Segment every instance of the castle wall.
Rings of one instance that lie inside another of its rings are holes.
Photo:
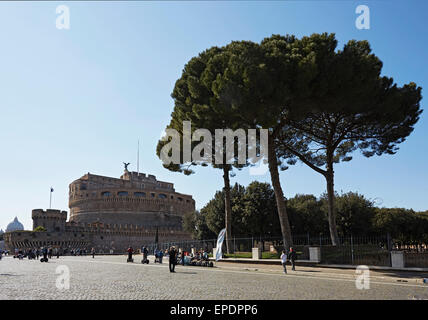
[[[44,232],[22,231],[16,231],[12,232],[6,233],[4,236],[6,247],[12,254],[15,248],[21,249],[38,248],[46,246],[50,246],[58,248],[83,248],[89,246],[91,242],[90,234],[86,233],[77,234],[65,232]]]
[[[84,223],[101,222],[107,224],[128,224],[131,222],[135,225],[143,226],[147,228],[154,228],[158,226],[165,227],[169,227],[178,230],[182,230],[182,220],[181,216],[166,213],[152,212],[129,212],[110,210],[101,212],[102,217],[100,217],[100,212],[83,212],[75,213],[74,217],[71,221],[79,223]]]
[[[70,184],[69,192],[70,219],[67,223],[67,211],[36,209],[32,211],[33,229],[42,226],[46,228],[47,232],[18,231],[5,233],[4,237],[6,247],[13,252],[14,248],[39,248],[43,246],[50,246],[65,249],[84,249],[89,250],[93,247],[99,252],[109,253],[111,249],[115,253],[124,253],[129,246],[139,249],[143,245],[155,244],[156,230],[158,230],[158,243],[191,240],[190,234],[182,231],[182,215],[195,210],[195,202],[190,195],[180,194],[175,191],[172,183],[159,181],[153,176],[126,171],[119,179],[94,175],[89,173]]]
[[[33,226],[33,230],[40,226],[44,227],[48,232],[61,232],[65,231],[65,227],[67,215],[67,212],[58,210],[48,209],[45,211],[41,209],[33,209],[32,212]]]
[[[89,223],[99,221],[107,223],[131,223],[145,227],[166,225],[181,229],[181,217],[185,214],[195,210],[195,202],[191,196],[175,192],[173,184],[156,180],[154,176],[127,172],[119,179],[88,174],[70,184],[69,200],[70,214],[70,221]]]
[[[140,249],[142,245],[148,246],[155,243],[156,230],[134,229],[130,227],[111,230],[100,228],[87,228],[82,231],[73,230],[62,232],[44,232],[22,231],[6,232],[4,237],[6,249],[13,253],[15,248],[21,249],[38,248],[45,246],[50,246],[54,248],[70,249],[85,249],[89,252],[93,246],[98,253],[109,253],[111,249],[115,253],[125,253],[128,247],[131,246],[135,249]],[[184,232],[179,232],[167,229],[158,231],[158,239],[159,243],[184,240],[191,240],[190,235]]]

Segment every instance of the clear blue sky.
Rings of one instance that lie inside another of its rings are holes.
[[[159,179],[174,182],[177,192],[193,194],[199,209],[223,186],[221,172],[210,168],[200,168],[195,175],[187,176],[165,170],[155,154],[156,143],[169,120],[173,105],[170,95],[184,65],[189,59],[210,46],[221,46],[233,40],[248,40],[259,41],[272,34],[294,34],[300,37],[316,32],[335,32],[340,46],[351,39],[369,39],[374,51],[384,62],[383,74],[393,77],[401,85],[412,80],[428,91],[427,34],[428,3],[422,0],[392,1],[225,1],[93,2],[89,3],[69,2],[71,30],[58,30],[55,26],[57,2],[0,2],[0,39],[1,43],[0,66],[0,228],[4,228],[16,215],[28,230],[32,228],[31,209],[49,207],[49,187],[54,186],[53,208],[68,210],[68,184],[88,172],[116,177],[123,173],[122,161],[131,162],[131,169],[136,170],[136,140],[141,139],[141,171],[153,174]],[[336,188],[339,192],[357,191],[372,199],[377,198],[382,206],[411,208],[418,210],[428,210],[428,189],[427,150],[428,124],[425,112],[414,131],[396,155],[366,159],[356,154],[353,161],[336,166]],[[323,177],[299,163],[280,175],[287,198],[299,193],[322,194],[326,188]],[[367,4],[371,11],[371,30],[358,30],[355,26],[355,8],[360,4]],[[269,174],[257,177],[249,176],[248,169],[240,172],[231,180],[246,185],[253,180],[270,181]]]

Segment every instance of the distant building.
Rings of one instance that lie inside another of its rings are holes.
[[[4,233],[4,232],[1,228],[0,230],[0,251],[4,251],[5,250],[5,246],[4,241],[2,236]]]
[[[195,202],[190,195],[181,194],[176,192],[172,183],[159,181],[154,176],[125,170],[120,179],[96,175],[89,173],[70,184],[69,189],[70,222],[85,223],[101,222],[105,224],[131,224],[150,228],[158,226],[169,227],[180,231],[182,226],[181,219],[184,214],[195,209]]]
[[[4,236],[6,245],[9,249],[48,246],[60,247],[64,249],[85,249],[89,250],[93,247],[99,252],[124,252],[129,245],[135,248],[154,243],[156,234],[159,242],[170,242],[184,240],[190,240],[191,236],[182,230],[182,218],[184,214],[195,210],[195,202],[191,195],[176,193],[172,183],[157,180],[155,176],[126,170],[119,179],[110,177],[95,175],[89,173],[71,183],[69,187],[69,196],[70,218],[67,223],[67,211],[36,209],[32,211],[33,230],[40,226],[45,228],[46,232],[23,231],[23,225],[15,221],[9,226],[19,229],[7,230]]]
[[[15,217],[15,218],[12,222],[8,224],[6,228],[6,232],[18,231],[19,230],[24,230],[24,228],[23,224],[19,222],[17,217]]]

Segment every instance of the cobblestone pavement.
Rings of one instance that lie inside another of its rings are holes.
[[[215,268],[194,267],[177,265],[175,274],[169,272],[167,258],[162,265],[154,264],[151,256],[149,265],[140,264],[141,256],[136,255],[133,263],[126,263],[126,256],[98,256],[94,259],[90,256],[54,258],[47,263],[27,259],[21,260],[5,257],[0,261],[0,299],[173,299],[205,300],[214,299],[380,299],[428,299],[428,285],[422,282],[423,275],[406,276],[398,274],[394,275],[371,271],[370,289],[360,290],[356,288],[355,280],[357,276],[353,270],[301,268],[294,272],[290,270],[287,275],[283,274],[280,266],[269,266],[239,265],[219,262]],[[57,266],[66,265],[70,272],[70,288],[61,290],[56,287],[57,278],[62,275],[56,273]]]

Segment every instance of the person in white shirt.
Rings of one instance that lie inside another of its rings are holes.
[[[283,250],[281,256],[281,262],[283,266],[284,270],[284,273],[287,273],[286,266],[287,259],[287,255],[285,250]]]

